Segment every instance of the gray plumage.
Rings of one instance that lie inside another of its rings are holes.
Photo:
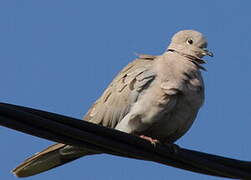
[[[158,140],[163,143],[172,143],[182,136],[191,126],[195,119],[199,109],[202,105],[204,100],[204,85],[200,70],[205,68],[201,66],[204,62],[201,58],[206,55],[212,56],[212,53],[206,50],[207,43],[203,35],[197,31],[189,30],[184,30],[175,34],[166,52],[159,56],[141,55],[135,60],[126,66],[115,78],[97,101],[93,105],[85,115],[84,120],[97,124],[129,133],[137,135],[144,135]],[[62,144],[55,144],[30,158],[13,170],[14,174],[20,177],[30,176],[53,168],[83,156],[98,153],[91,150],[80,148]]]

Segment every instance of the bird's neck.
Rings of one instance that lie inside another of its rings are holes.
[[[198,66],[198,68],[203,70],[206,71],[206,69],[202,66],[201,65],[201,64],[205,64],[205,61],[204,60],[199,58],[192,55],[187,54],[177,51],[173,49],[168,49],[167,52],[177,53],[178,54],[186,58],[197,66]]]

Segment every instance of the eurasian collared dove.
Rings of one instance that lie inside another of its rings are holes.
[[[140,136],[154,143],[159,140],[162,143],[172,143],[182,136],[191,126],[204,100],[204,85],[200,70],[205,68],[201,66],[204,62],[201,58],[206,55],[212,56],[212,53],[207,50],[207,42],[203,35],[199,32],[192,30],[184,30],[175,34],[166,52],[159,56],[143,55],[126,66],[115,78],[97,101],[93,105],[84,117],[84,120],[97,124],[129,133]],[[13,170],[14,174],[19,177],[24,177],[34,175],[87,155],[100,153],[89,149],[85,149],[63,144],[55,144],[29,158],[23,163]]]

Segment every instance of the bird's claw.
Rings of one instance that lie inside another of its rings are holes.
[[[154,139],[150,137],[144,135],[140,135],[139,137],[148,141],[153,145],[156,146],[157,143],[160,143],[160,141],[156,139]]]

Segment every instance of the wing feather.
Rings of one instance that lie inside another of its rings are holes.
[[[146,55],[140,55],[138,59],[135,60],[126,66],[115,78],[104,92],[100,98],[95,102],[84,117],[84,120],[94,123],[102,125],[108,127],[113,128],[117,125],[120,120],[124,118],[126,114],[130,111],[132,104],[136,102],[139,95],[144,89],[147,86],[153,81],[156,75],[152,70],[153,62],[156,56]]]

